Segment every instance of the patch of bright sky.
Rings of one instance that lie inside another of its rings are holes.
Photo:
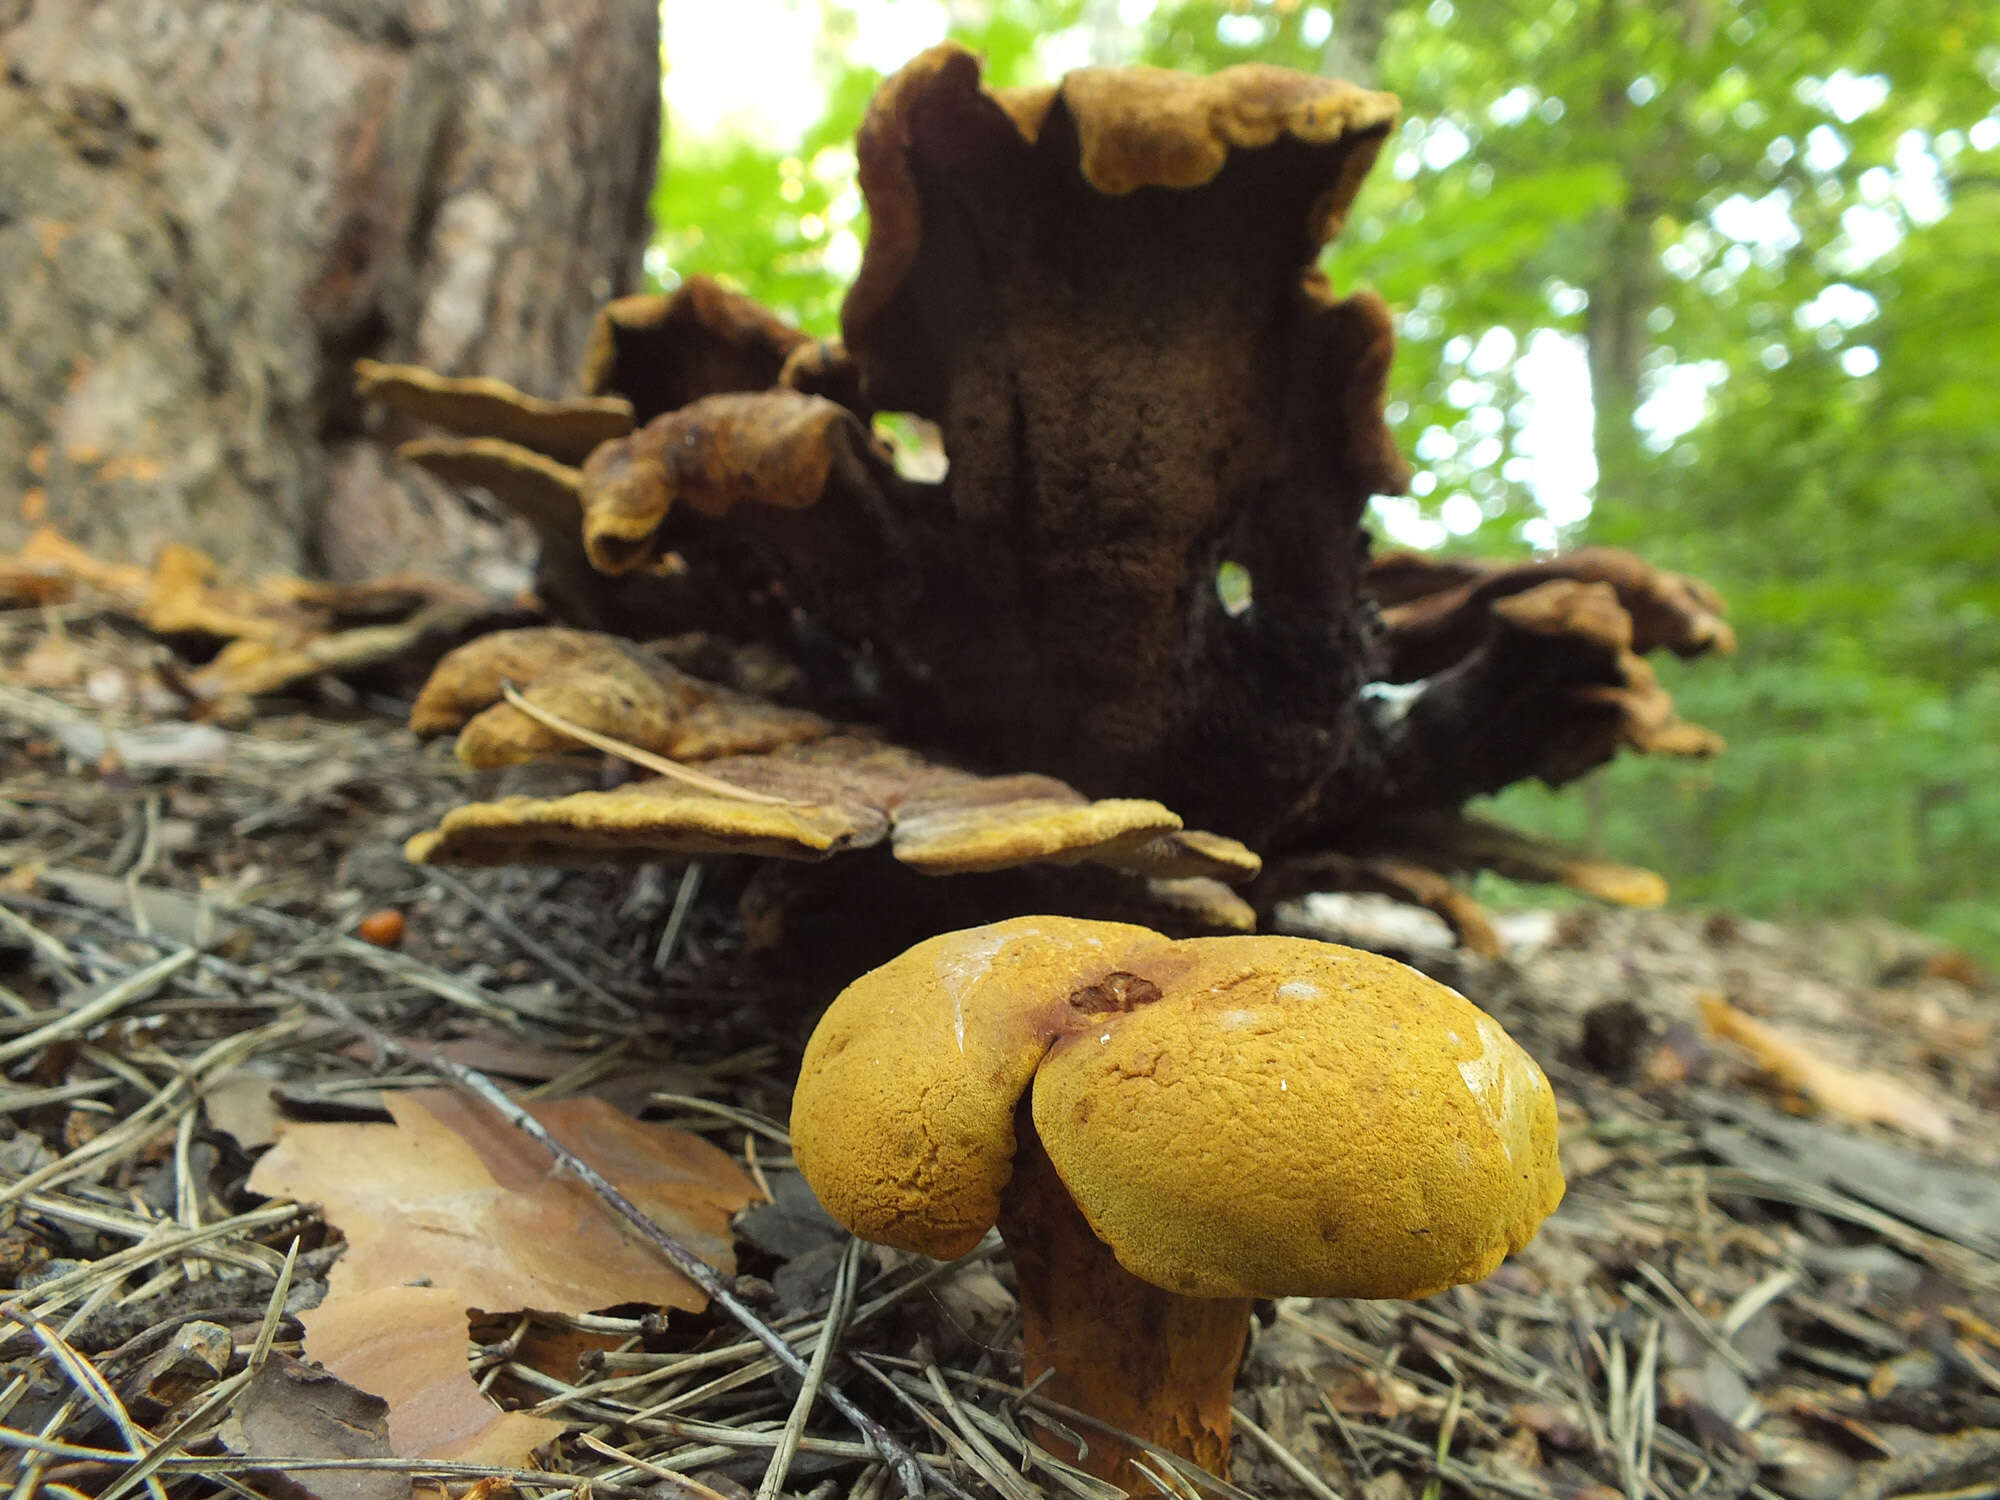
[[[1421,150],[1423,165],[1431,171],[1442,171],[1461,159],[1471,149],[1472,141],[1460,127],[1448,119],[1434,120],[1426,132]]]
[[[1791,213],[1791,195],[1785,188],[1777,188],[1757,199],[1738,193],[1725,199],[1709,212],[1709,221],[1719,232],[1738,243],[1776,252],[1790,250],[1800,244],[1800,233]]]
[[[1840,133],[1829,125],[1822,123],[1816,125],[1807,133],[1804,163],[1809,170],[1821,174],[1831,173],[1845,163],[1850,153],[1847,143]]]
[[[796,142],[820,117],[824,97],[814,54],[820,30],[821,0],[669,0],[663,7],[662,42],[667,71],[663,89],[674,128],[695,139],[738,133],[774,150]],[[856,61],[887,73],[946,36],[950,16],[942,0],[861,0],[848,6],[857,30],[848,54]]]
[[[1646,396],[1635,413],[1635,422],[1642,429],[1647,446],[1656,452],[1664,452],[1699,424],[1706,412],[1708,395],[1727,378],[1727,365],[1719,360],[1676,363],[1666,367],[1648,379]]]
[[[741,134],[771,149],[792,145],[818,120],[822,104],[814,56],[818,29],[816,0],[732,0],[728,3],[665,3],[662,14],[663,92],[670,117],[669,148],[682,139]]]
[[[1585,344],[1579,336],[1540,328],[1529,337],[1526,348],[1515,364],[1515,376],[1525,394],[1515,452],[1526,462],[1522,481],[1529,487],[1544,515],[1523,528],[1524,538],[1540,549],[1555,545],[1559,529],[1581,523],[1591,512],[1597,468],[1590,438],[1594,417]]]
[[[1247,47],[1256,45],[1265,40],[1267,32],[1264,18],[1247,12],[1225,14],[1217,19],[1216,32],[1219,40],[1228,45]]]
[[[1874,318],[1880,308],[1875,297],[1845,283],[1835,283],[1825,287],[1813,300],[1797,308],[1795,319],[1800,328],[1809,332],[1830,325],[1845,329],[1856,328]]]
[[[1880,357],[1873,348],[1863,345],[1856,345],[1843,350],[1839,360],[1844,373],[1856,379],[1873,373],[1880,366]]]
[[[1083,27],[1048,32],[1037,39],[1035,45],[1036,64],[1045,78],[1058,78],[1070,71],[1106,60],[1093,55],[1092,39]]]
[[[1516,125],[1525,120],[1534,109],[1539,97],[1535,91],[1525,85],[1517,85],[1501,95],[1488,106],[1488,117],[1494,124],[1504,127]]]
[[[1826,111],[1844,123],[1851,123],[1880,107],[1889,98],[1890,86],[1888,79],[1879,75],[1858,75],[1842,68],[1824,79],[1809,77],[1799,80],[1794,89],[1795,96],[1803,103]]]
[[[1930,225],[1943,218],[1949,207],[1940,161],[1929,137],[1922,132],[1911,130],[1903,133],[1898,140],[1895,153],[1894,189],[1896,197],[1905,214],[1917,225]]]

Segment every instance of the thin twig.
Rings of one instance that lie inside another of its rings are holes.
[[[181,948],[113,985],[96,998],[67,1011],[58,1019],[0,1046],[0,1065],[33,1053],[53,1042],[85,1031],[133,1001],[146,997],[197,958],[197,949]]]
[[[1343,1500],[1342,1496],[1315,1473],[1272,1434],[1255,1422],[1239,1408],[1234,1413],[1236,1425],[1297,1482],[1319,1500]]]
[[[691,860],[684,869],[676,893],[674,903],[654,951],[651,965],[656,973],[664,973],[670,968],[677,953],[681,937],[703,879],[703,866],[700,860]]]
[[[1007,1500],[1037,1500],[1036,1489],[1017,1476],[1004,1458],[968,1416],[964,1407],[949,1389],[937,1364],[925,1349],[924,1377],[948,1417],[969,1446],[988,1463],[992,1478]]]
[[[618,1014],[629,1015],[633,1007],[615,996],[561,954],[517,924],[505,910],[447,871],[434,866],[425,866],[423,872],[426,878],[473,909],[524,951],[570,985]]]
[[[126,1443],[130,1457],[139,1458],[144,1445],[153,1441],[152,1435],[133,1421],[123,1404],[98,1371],[41,1319],[10,1303],[0,1306],[0,1317],[19,1324],[29,1330],[82,1394],[103,1413]],[[164,1488],[150,1476],[145,1482],[155,1500],[166,1500]]]
[[[586,1432],[578,1439],[582,1445],[640,1472],[665,1481],[670,1490],[697,1500],[725,1500],[720,1493],[685,1474],[628,1453]]]
[[[831,1353],[837,1345],[851,1304],[861,1241],[850,1236],[839,1261],[827,1313],[800,1391],[756,1493],[758,1500],[776,1500],[788,1478],[793,1459],[819,1393]]]
[[[80,971],[74,958],[63,944],[13,911],[0,908],[0,924],[29,943],[43,958],[53,968],[67,980],[74,981],[79,977]]]
[[[502,682],[501,691],[507,703],[537,723],[587,745],[703,791],[720,796],[763,805],[787,807],[802,807],[814,804],[754,791],[701,773],[685,765],[610,736],[592,730],[529,700],[509,682]]]
[[[789,1132],[775,1122],[754,1112],[696,1096],[665,1092],[652,1092],[647,1096],[651,1102],[672,1105],[714,1116],[761,1135],[790,1151],[792,1144]]]
[[[290,1035],[302,1024],[303,1017],[294,1015],[248,1032],[221,1039],[185,1066],[185,1071],[122,1121],[57,1160],[0,1186],[0,1206],[13,1202],[30,1191],[74,1177],[99,1158],[114,1153],[160,1129],[171,1120],[177,1122],[179,1111],[195,1108],[200,1086],[213,1074],[227,1070],[268,1043]]]

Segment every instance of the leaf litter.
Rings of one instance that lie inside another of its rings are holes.
[[[0,1269],[0,1467],[15,1495],[241,1494],[359,1500],[444,1492],[880,1499],[905,1487],[1017,1499],[1103,1492],[1040,1453],[1033,1431],[1081,1422],[1018,1387],[1009,1268],[990,1245],[948,1268],[851,1242],[817,1216],[783,1144],[790,1073],[814,1003],[748,960],[728,867],[665,863],[633,874],[500,870],[446,876],[402,864],[397,844],[467,792],[472,773],[416,743],[367,697],[319,678],[174,749],[173,667],[114,617],[76,601],[0,613]],[[1263,1310],[1243,1374],[1233,1486],[1161,1465],[1169,1492],[1365,1498],[1985,1495],[2000,1464],[2000,1082],[1993,991],[1977,969],[1909,934],[1866,922],[1801,931],[1694,913],[1536,913],[1503,921],[1498,959],[1452,949],[1437,929],[1357,900],[1310,900],[1290,920],[1412,960],[1487,1007],[1544,1062],[1563,1100],[1570,1197],[1533,1246],[1486,1282],[1422,1304],[1288,1301]],[[666,1211],[619,1163],[669,1129],[696,1134],[768,1203],[739,1216],[732,1246],[725,1197],[659,1239],[638,1224]],[[1943,1113],[1953,1135],[1843,1119],[1849,1085],[1786,1069],[1785,1052],[1710,1034],[1704,994],[1857,1077],[1887,1080]],[[676,1307],[667,1245],[738,1261]],[[449,1189],[374,1144],[415,1127]],[[632,1258],[617,1281],[571,1236],[589,1221]],[[405,919],[394,950],[358,940],[361,920],[391,907]],[[564,1302],[518,1267],[579,1284]]]

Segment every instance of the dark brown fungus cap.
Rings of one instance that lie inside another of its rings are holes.
[[[1370,566],[1366,587],[1380,605],[1389,659],[1384,671],[1387,681],[1415,681],[1450,664],[1476,645],[1497,602],[1555,580],[1609,583],[1630,623],[1625,648],[1641,656],[1662,648],[1684,657],[1734,652],[1735,636],[1723,617],[1724,604],[1714,590],[1700,580],[1654,567],[1635,554],[1616,548],[1594,547],[1523,563],[1507,564],[1469,559],[1441,559],[1401,550],[1382,554]]]
[[[399,446],[397,455],[452,485],[484,489],[509,512],[521,517],[545,537],[576,534],[582,518],[579,469],[519,444],[496,438],[417,439]]]
[[[872,218],[865,260],[843,308],[843,327],[871,385],[889,386],[893,356],[875,335],[926,248],[923,180],[931,175],[977,174],[1000,219],[1012,219],[1024,239],[1038,231],[1028,204],[1007,198],[1032,190],[1023,169],[1035,146],[1060,133],[1068,139],[1052,149],[1071,156],[1076,174],[1098,194],[1117,197],[1145,188],[1195,189],[1213,182],[1237,151],[1260,151],[1285,137],[1309,147],[1335,148],[1307,186],[1301,270],[1315,247],[1335,235],[1400,106],[1394,96],[1291,70],[1249,63],[1203,77],[1144,67],[1081,69],[1047,89],[983,90],[976,57],[956,43],[944,43],[920,55],[879,89],[857,139],[860,177]],[[884,392],[885,403],[925,411],[910,392]]]
[[[617,574],[650,562],[660,554],[659,530],[676,506],[718,518],[740,503],[799,510],[817,504],[840,457],[868,447],[871,440],[851,411],[823,398],[786,390],[708,396],[658,418],[628,438],[600,447],[585,465],[581,482],[584,545],[593,564],[604,573]]]
[[[631,404],[619,396],[588,396],[554,400],[532,397],[499,380],[485,377],[459,378],[442,376],[420,367],[391,365],[363,359],[354,364],[359,394],[407,415],[463,435],[498,439],[517,444],[564,463],[579,463],[598,444],[632,431],[635,416]]]
[[[943,245],[927,243],[926,182],[957,174],[972,177],[998,223],[1029,241],[1046,226],[1036,220],[1061,205],[1028,165],[1043,140],[1094,193],[1117,198],[1147,187],[1189,190],[1213,182],[1235,152],[1261,150],[1283,138],[1328,150],[1328,161],[1308,174],[1286,174],[1305,189],[1300,270],[1314,248],[1335,234],[1398,109],[1396,98],[1342,82],[1260,65],[1243,65],[1203,78],[1150,68],[1082,69],[1047,90],[984,91],[976,58],[955,43],[944,43],[920,55],[879,89],[857,139],[860,179],[872,216],[865,260],[843,308],[845,338],[871,387],[890,384],[894,354],[877,332],[899,296],[923,294],[906,284],[927,248],[949,256],[962,235],[933,224]],[[889,403],[924,412],[924,403],[906,391],[888,399]]]
[[[672,294],[630,296],[613,301],[600,310],[580,368],[580,384],[588,393],[615,393],[631,402],[639,425],[704,396],[726,392],[762,390],[777,384],[787,358],[814,341],[752,300],[705,276],[691,276]]]
[[[1200,79],[1149,69],[1080,70],[1049,91],[996,94],[983,89],[973,55],[949,43],[922,54],[880,88],[857,140],[859,175],[872,217],[867,254],[842,309],[843,335],[868,404],[939,421],[952,467],[946,482],[959,558],[926,656],[940,699],[941,739],[1002,747],[1009,758],[1096,788],[1138,785],[1209,800],[1205,817],[1256,843],[1273,811],[1245,779],[1240,798],[1207,766],[1183,779],[1227,734],[1219,720],[1286,718],[1267,781],[1323,774],[1333,730],[1311,720],[1318,704],[1338,704],[1360,657],[1339,614],[1352,594],[1353,535],[1367,493],[1399,488],[1406,475],[1380,415],[1393,338],[1385,308],[1368,294],[1337,300],[1312,268],[1396,117],[1395,99],[1334,80],[1251,66]],[[1218,547],[1241,548],[1259,581],[1257,622],[1227,639],[1188,581],[1212,572]],[[1322,645],[1284,658],[1298,685],[1237,669],[1232,652],[1279,658],[1279,638]]]

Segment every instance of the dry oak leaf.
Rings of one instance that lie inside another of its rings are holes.
[[[396,1457],[520,1468],[532,1452],[566,1430],[561,1421],[498,1409],[478,1387],[468,1364],[467,1320],[462,1296],[450,1288],[391,1285],[348,1296],[331,1295],[319,1308],[300,1314],[310,1355],[340,1379],[386,1400],[389,1444]]]
[[[252,1191],[321,1204],[327,1221],[344,1233],[350,1247],[330,1273],[328,1307],[373,1289],[423,1282],[451,1292],[460,1310],[585,1313],[629,1302],[698,1312],[707,1299],[619,1221],[586,1186],[556,1171],[546,1152],[487,1107],[448,1089],[391,1093],[384,1100],[395,1124],[303,1124],[289,1127],[252,1173]],[[724,1274],[734,1273],[730,1217],[757,1196],[753,1184],[728,1156],[691,1134],[636,1121],[598,1098],[536,1102],[529,1111],[572,1151],[606,1176],[659,1225]]]
[[[1847,1066],[1825,1057],[1816,1044],[1778,1029],[1734,1007],[1717,994],[1698,997],[1704,1024],[1710,1034],[1737,1042],[1752,1054],[1759,1065],[1780,1083],[1828,1113],[1852,1122],[1881,1124],[1936,1145],[1952,1145],[1959,1131],[1949,1113],[1933,1099],[1886,1074]]]

